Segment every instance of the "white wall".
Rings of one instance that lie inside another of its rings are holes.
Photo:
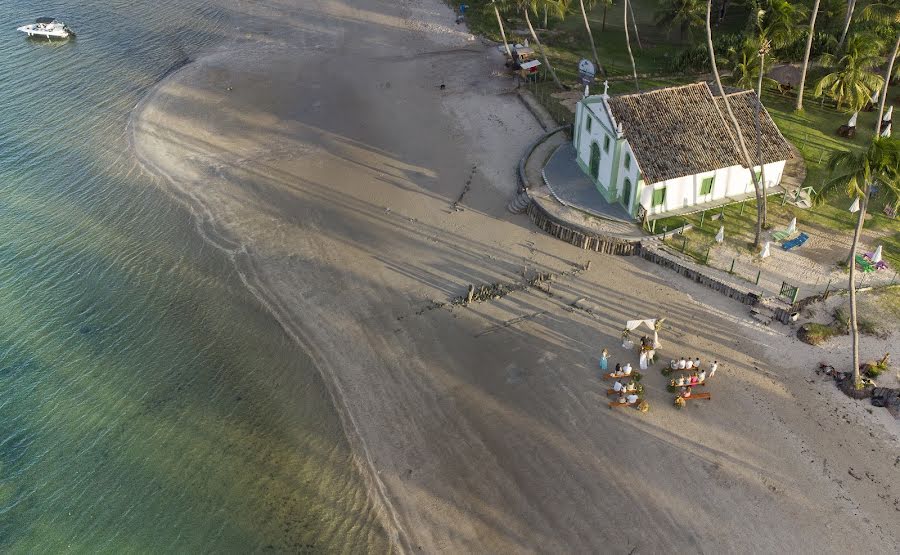
[[[747,169],[740,166],[733,166],[710,172],[682,177],[646,186],[655,190],[665,186],[667,190],[666,201],[663,205],[649,208],[652,214],[657,214],[686,207],[750,193],[754,191],[751,174]],[[765,165],[766,188],[769,189],[776,186],[780,183],[785,165],[785,160]],[[706,195],[699,195],[703,179],[715,174],[715,179],[711,193]],[[639,200],[645,198],[642,190]]]
[[[587,108],[580,101],[577,105],[576,118],[576,123],[579,127],[576,137],[577,141],[575,145],[578,156],[585,167],[590,168],[590,147],[592,142],[596,142],[600,149],[600,159],[598,180],[605,190],[609,189],[611,180],[616,138],[609,119],[602,104],[598,102],[591,105],[592,110]],[[586,130],[586,117],[592,117],[591,131]],[[603,149],[605,137],[609,137],[610,144],[608,152]]]

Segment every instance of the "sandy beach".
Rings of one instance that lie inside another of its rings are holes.
[[[134,153],[162,187],[191,208],[199,231],[230,256],[246,285],[313,358],[331,391],[360,467],[397,551],[448,552],[856,552],[897,553],[900,546],[900,429],[884,410],[847,399],[813,371],[823,352],[798,342],[791,327],[764,327],[751,320],[745,308],[641,260],[585,252],[543,234],[504,208],[516,189],[514,169],[521,152],[542,130],[514,93],[496,49],[469,35],[439,0],[313,0],[300,2],[228,2],[235,39],[166,77],[136,108],[130,124]],[[638,359],[620,348],[619,333],[627,319],[667,316],[661,359],[691,356],[720,361],[710,401],[697,401],[678,412],[657,369],[645,374],[650,413],[609,409],[596,362],[601,349],[609,348],[614,362]],[[468,284],[516,283],[538,271],[558,275],[549,291],[531,288],[467,308],[442,305],[465,292]],[[849,360],[849,338],[843,350],[832,348],[832,365]]]

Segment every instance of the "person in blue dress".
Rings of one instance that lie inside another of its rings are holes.
[[[604,372],[608,370],[608,362],[609,354],[607,349],[603,349],[599,362],[600,369]]]

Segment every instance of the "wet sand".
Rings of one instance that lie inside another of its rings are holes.
[[[538,233],[524,216],[510,216],[503,208],[514,192],[517,157],[541,129],[512,93],[510,80],[492,74],[503,65],[497,53],[466,34],[439,1],[321,0],[294,6],[273,1],[232,5],[235,41],[168,76],[136,109],[131,124],[134,151],[165,189],[192,207],[200,233],[232,256],[244,282],[312,357],[327,383],[378,509],[398,551],[459,552],[855,551],[896,552],[900,547],[897,428],[818,380],[787,327],[761,328],[749,319],[744,308],[643,261],[585,252]],[[637,358],[619,348],[619,332],[628,318],[668,316],[661,358],[689,355],[720,360],[710,402],[700,400],[677,412],[660,373],[652,369],[645,377],[650,414],[609,408],[595,360],[605,346],[618,362]],[[549,292],[531,289],[467,308],[436,307],[465,292],[468,283],[517,282],[525,271],[561,274]],[[593,316],[570,306],[578,298],[597,307]],[[590,271],[575,270],[590,259]]]

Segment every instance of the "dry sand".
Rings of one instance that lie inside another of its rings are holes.
[[[515,190],[514,168],[518,155],[540,130],[503,79],[491,73],[502,64],[495,53],[454,25],[452,13],[438,1],[312,0],[297,4],[267,0],[231,5],[237,40],[169,76],[137,107],[132,122],[134,151],[165,188],[192,207],[200,231],[231,256],[248,287],[311,354],[326,380],[397,550],[435,552],[835,552],[900,550],[900,447],[896,423],[868,413],[866,404],[848,401],[813,373],[815,358],[784,327],[762,328],[750,321],[743,308],[641,260],[584,252],[535,231],[524,216],[509,216],[503,208]],[[610,347],[615,360],[637,359],[618,348],[618,333],[627,318],[668,316],[662,358],[690,355],[720,360],[710,402],[698,401],[677,412],[660,373],[651,369],[645,380],[650,413],[609,409],[595,361],[602,347]],[[520,280],[523,270],[561,273],[549,293],[531,289],[467,308],[435,307],[464,292],[467,284]],[[594,316],[568,306],[578,298],[596,307]],[[591,271],[572,272],[590,259]]]

